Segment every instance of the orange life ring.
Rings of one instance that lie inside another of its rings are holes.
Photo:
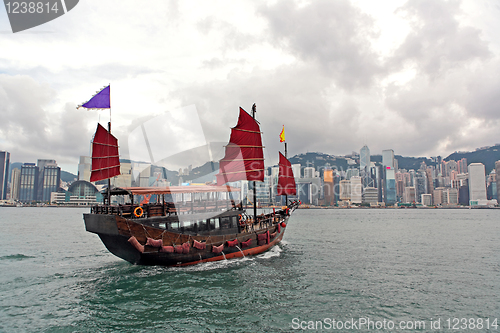
[[[244,220],[243,222],[243,218],[241,214],[239,214],[239,225],[242,227],[244,227],[246,224]]]
[[[135,217],[139,217],[138,218],[143,216],[143,208],[139,206],[140,207],[136,207],[134,211],[134,213]]]

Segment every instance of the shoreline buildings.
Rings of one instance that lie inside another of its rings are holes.
[[[295,155],[295,162],[292,166],[297,186],[297,196],[288,199],[299,199],[306,205],[329,206],[344,206],[357,205],[373,207],[401,205],[406,206],[422,205],[427,206],[478,206],[495,205],[499,196],[499,179],[495,174],[500,171],[500,161],[495,162],[495,169],[489,174],[485,175],[485,166],[479,163],[468,164],[466,159],[444,161],[439,157],[423,160],[419,163],[410,164],[414,168],[408,168],[409,163],[403,159],[399,162],[392,149],[383,150],[381,155],[372,155],[368,146],[364,145],[359,152],[340,157],[317,153]],[[107,185],[89,183],[91,162],[89,157],[81,156],[78,168],[78,181],[67,187],[61,188],[61,171],[54,160],[39,159],[36,163],[25,163],[19,168],[9,169],[10,153],[0,151],[0,181],[3,198],[17,200],[23,203],[50,203],[88,205],[102,200],[101,190]],[[168,170],[164,167],[144,163],[121,161],[120,175],[111,179],[111,185],[119,187],[142,186],[159,186],[201,184],[211,183],[217,170],[213,163],[194,169],[190,166],[177,172]],[[278,166],[266,167],[265,182],[255,184],[259,206],[272,205],[279,206],[284,204],[284,198],[276,195]],[[242,189],[240,199],[252,204],[251,185],[242,181],[231,185]],[[398,164],[404,165],[410,170],[399,168]],[[10,188],[8,181],[11,172]]]

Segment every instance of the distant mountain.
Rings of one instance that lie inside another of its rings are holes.
[[[317,170],[321,170],[328,164],[331,168],[335,168],[339,170],[347,170],[349,166],[348,161],[345,157],[340,157],[332,155],[322,153],[318,152],[307,152],[309,153],[304,153],[293,156],[289,160],[291,164],[300,164],[301,167],[314,166]]]
[[[493,170],[495,166],[495,162],[500,160],[500,144],[489,147],[485,147],[479,148],[472,152],[455,152],[443,159],[446,161],[453,160],[458,161],[463,158],[467,158],[467,164],[474,163],[480,163],[485,164],[486,174],[488,174]]]
[[[219,164],[218,162],[207,162],[203,165],[198,167],[193,168],[189,174],[190,175],[183,175],[181,176],[183,180],[183,181],[192,180],[203,182],[211,181],[213,177],[209,175],[215,173],[213,172],[218,172]],[[206,176],[208,177],[203,177]]]
[[[61,170],[61,180],[65,182],[72,182],[77,180],[77,175],[75,175],[69,172]]]
[[[350,167],[359,167],[359,156],[349,156],[343,157],[325,154],[318,152],[309,152],[296,155],[288,159],[293,164],[301,164],[301,167],[312,166],[322,169],[327,163],[333,168],[340,170],[346,170]],[[490,173],[494,168],[495,162],[500,160],[500,144],[493,146],[479,148],[472,152],[456,152],[443,159],[446,161],[453,160],[458,161],[463,158],[467,158],[467,164],[474,163],[481,163],[485,165],[486,173]],[[408,157],[395,154],[395,158],[398,162],[398,169],[414,170],[418,170],[423,161],[428,166],[436,166],[437,163],[431,159],[426,157]],[[377,163],[382,163],[382,155],[370,155],[370,161]],[[354,160],[356,164],[349,164],[348,159]]]
[[[400,155],[395,155],[395,159],[397,160],[399,169],[413,170],[417,170],[419,169],[422,162],[425,162],[426,166],[435,165],[437,164],[430,159],[425,157],[404,157]],[[370,161],[382,164],[382,155],[371,155],[370,157]]]

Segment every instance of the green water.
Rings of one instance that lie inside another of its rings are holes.
[[[85,232],[81,214],[88,209],[56,208],[0,208],[0,332],[290,332],[317,329],[321,331],[402,331],[397,325],[413,323],[408,332],[446,332],[487,331],[486,318],[492,332],[500,330],[491,326],[495,318],[500,319],[500,210],[417,210],[413,209],[331,210],[297,210],[291,219],[282,244],[259,256],[205,264],[184,268],[144,267],[131,265],[109,254],[96,235]],[[360,318],[396,324],[395,330],[359,327]],[[333,320],[358,324],[352,329],[327,329]],[[467,326],[453,330],[454,318],[467,318]],[[440,320],[440,329],[430,327],[431,322]],[[414,323],[424,323],[425,327],[417,327]],[[478,329],[479,318],[483,329]]]

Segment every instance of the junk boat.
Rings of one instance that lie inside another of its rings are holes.
[[[260,127],[255,118],[255,103],[252,108],[253,117],[240,107],[239,122],[231,131],[230,140],[225,149],[225,157],[220,160],[216,185],[153,187],[111,188],[109,179],[120,174],[120,168],[117,139],[110,133],[112,127],[108,122],[108,131],[99,123],[92,143],[92,159],[91,182],[108,178],[108,187],[103,204],[92,206],[89,214],[83,214],[86,230],[98,235],[108,250],[115,255],[133,264],[146,265],[182,266],[259,254],[271,248],[282,240],[290,216],[299,205],[299,201],[285,201],[286,205],[271,213],[257,215],[257,204],[253,203],[253,214],[248,214],[242,203],[236,204],[240,189],[223,184],[240,180],[257,181],[264,181],[264,161]],[[296,188],[290,162],[280,153],[278,195],[296,195]],[[93,108],[102,108],[102,99],[93,102],[104,90],[109,89],[109,85],[80,107]],[[114,196],[124,196],[124,204],[112,204]],[[253,188],[255,199],[255,182]]]

